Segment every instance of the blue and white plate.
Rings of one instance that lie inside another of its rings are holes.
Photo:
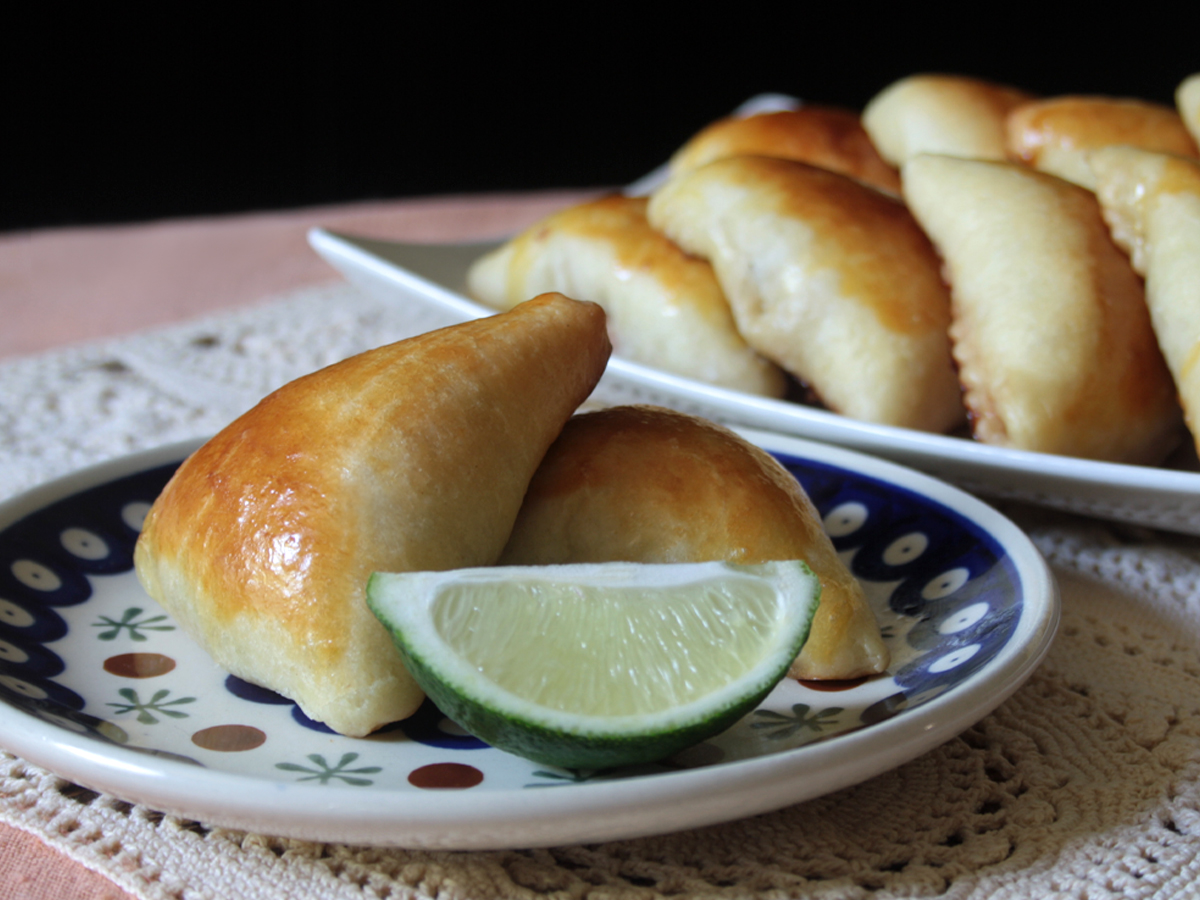
[[[454,849],[521,847],[618,839],[703,825],[774,809],[862,781],[929,750],[986,715],[1024,681],[1048,649],[1058,620],[1057,593],[1044,561],[1018,528],[991,508],[950,486],[909,470],[851,452],[766,433],[742,432],[782,460],[808,490],[839,550],[867,590],[893,658],[887,675],[851,683],[782,683],[759,708],[722,735],[654,766],[627,770],[579,771],[548,768],[494,749],[461,731],[428,703],[412,718],[364,739],[342,738],[305,717],[291,701],[227,675],[143,592],[132,570],[132,552],[144,515],[178,463],[194,446],[173,446],[87,470],[0,505],[0,746],[89,788],[211,824],[315,840]]]

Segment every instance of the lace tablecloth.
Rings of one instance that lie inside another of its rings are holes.
[[[833,795],[753,818],[670,835],[594,845],[491,852],[431,852],[311,843],[210,827],[84,790],[11,755],[0,753],[0,821],[29,832],[138,897],[156,900],[253,898],[490,897],[953,897],[1196,897],[1200,857],[1200,550],[1198,541],[1021,508],[1011,510],[1052,564],[1065,600],[1061,631],[1045,663],[1010,700],[965,733],[906,765]],[[441,324],[433,315],[368,298],[339,282],[157,331],[0,362],[0,495],[5,497],[78,467],[162,443],[211,433],[285,380],[360,350]]]

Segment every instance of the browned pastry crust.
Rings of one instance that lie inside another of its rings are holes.
[[[1088,151],[1107,146],[1122,145],[1185,156],[1197,156],[1197,147],[1179,114],[1169,107],[1140,100],[1092,96],[1062,96],[1023,104],[1009,112],[1006,124],[1007,151],[1012,158],[1090,189],[1096,184],[1087,160]]]
[[[903,169],[906,200],[944,257],[954,299],[953,347],[977,439],[987,443],[1019,449],[1122,462],[1157,463],[1177,440],[1180,416],[1169,374],[1152,332],[1141,283],[1124,254],[1112,242],[1094,194],[1066,181],[1017,164],[929,155],[912,158]]]
[[[365,584],[372,571],[438,570],[492,564],[504,546],[530,478],[554,437],[601,376],[610,351],[600,307],[548,294],[501,315],[446,328],[358,355],[285,385],[206,443],[181,466],[148,514],[135,554],[137,574],[145,588],[227,671],[295,699],[306,713],[341,733],[358,736],[413,713],[423,696],[404,668],[388,634],[365,605]]]
[[[953,429],[964,417],[947,334],[950,319],[949,298],[932,245],[902,203],[851,178],[794,161],[748,156],[720,160],[673,178],[650,199],[649,220],[689,252],[710,259],[729,301],[739,329],[750,345],[812,387],[829,409],[859,420],[939,432]]]
[[[533,479],[501,561],[510,565],[616,561],[660,563],[720,560],[745,563],[804,558],[822,581],[822,597],[808,642],[791,669],[794,678],[843,679],[878,673],[887,666],[887,652],[860,586],[837,555],[813,505],[795,479],[768,454],[728,430],[702,419],[653,406],[614,407],[573,417],[551,447]]]
[[[671,174],[688,171],[718,159],[744,155],[763,156],[799,161],[850,176],[896,196],[900,193],[899,172],[879,155],[862,125],[859,114],[851,110],[834,107],[806,104],[797,109],[726,118],[711,124],[690,139],[670,160]]]
[[[898,167],[920,152],[984,159],[1005,159],[1005,121],[1010,109],[1034,99],[1032,95],[1012,87],[978,79],[948,74],[915,74],[894,82],[870,100],[863,112],[863,124],[882,157]]]
[[[782,396],[786,388],[783,372],[755,352],[739,334],[725,296],[708,262],[689,255],[646,221],[646,199],[613,195],[558,211],[472,264],[467,276],[471,295],[495,308],[507,309],[535,294],[551,290],[598,303],[606,310],[614,352],[626,359],[719,386],[774,397]]]

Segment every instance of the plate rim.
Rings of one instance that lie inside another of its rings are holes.
[[[0,699],[0,744],[32,763],[85,786],[171,814],[216,825],[311,840],[434,849],[484,850],[626,839],[713,824],[801,802],[881,774],[941,744],[995,709],[1029,678],[1050,648],[1060,615],[1060,597],[1048,565],[1026,535],[1003,514],[956,487],[912,469],[851,450],[760,430],[740,428],[735,430],[760,447],[845,469],[907,490],[972,522],[1001,546],[1012,561],[1026,595],[1016,632],[988,668],[911,712],[826,741],[710,767],[560,786],[551,790],[499,789],[486,793],[412,793],[380,788],[374,794],[398,797],[403,816],[386,803],[365,804],[362,788],[293,784],[151,757],[116,745],[111,748],[44,721]],[[181,459],[204,442],[201,438],[168,444],[85,467],[0,502],[0,530],[74,493]],[[820,772],[820,787],[800,784]]]

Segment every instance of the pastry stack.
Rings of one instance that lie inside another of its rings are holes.
[[[915,75],[886,87],[859,113],[817,105],[723,120],[703,129],[672,157],[669,179],[648,198],[611,196],[554,215],[474,264],[468,287],[479,301],[504,310],[541,291],[558,290],[605,306],[614,350],[625,358],[723,387],[774,397],[799,395],[856,420],[941,433],[969,432],[976,440],[1001,447],[1131,463],[1160,463],[1181,437],[1181,402],[1191,425],[1200,422],[1200,375],[1191,372],[1200,344],[1200,190],[1200,75],[1190,77],[1177,90],[1177,109],[1136,100],[1083,96],[1040,98],[1015,88],[956,75]]]

